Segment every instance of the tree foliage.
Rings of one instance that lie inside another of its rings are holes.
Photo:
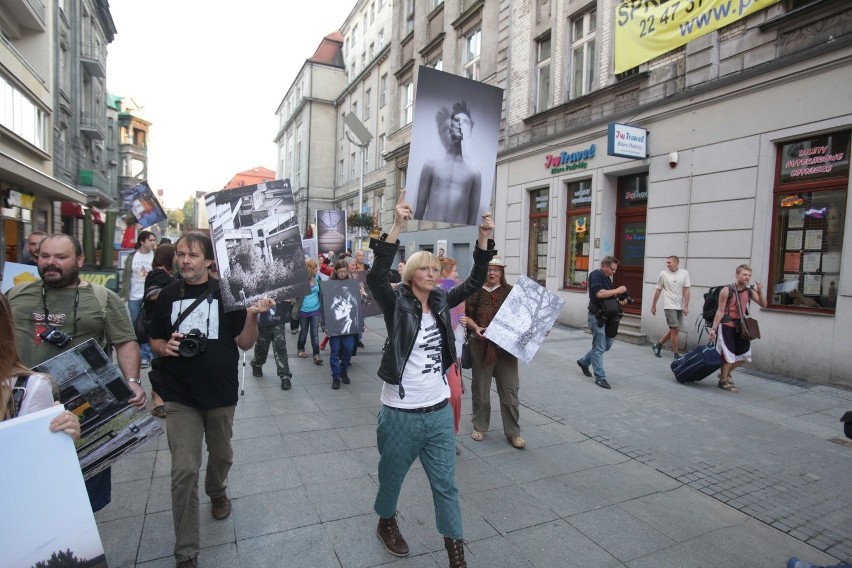
[[[87,565],[87,560],[83,559],[78,559],[69,548],[65,551],[53,552],[50,559],[46,561],[38,561],[32,568],[82,568]]]

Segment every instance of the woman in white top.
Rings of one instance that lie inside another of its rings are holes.
[[[3,421],[34,412],[58,404],[54,396],[53,380],[46,376],[34,373],[23,365],[18,355],[14,328],[10,306],[5,296],[0,293],[0,411]],[[64,431],[75,440],[79,439],[81,431],[78,417],[67,410],[51,421],[50,429],[55,432]],[[19,377],[26,378],[19,381]]]

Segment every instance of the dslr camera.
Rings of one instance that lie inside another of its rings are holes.
[[[182,339],[178,349],[180,356],[188,358],[194,357],[199,354],[205,351],[207,343],[207,336],[198,329],[193,327]]]
[[[618,295],[618,300],[621,301],[626,301],[627,304],[631,304],[634,303],[634,299],[632,297],[629,293],[630,292],[625,292],[625,293],[619,296]]]
[[[68,343],[72,341],[73,337],[65,333],[54,326],[48,326],[45,330],[40,333],[39,336],[42,340],[58,348],[64,348]]]

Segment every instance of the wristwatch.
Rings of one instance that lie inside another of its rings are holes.
[[[141,387],[142,383],[142,382],[141,378],[132,377],[128,377],[127,380],[130,383],[136,383],[140,385]]]

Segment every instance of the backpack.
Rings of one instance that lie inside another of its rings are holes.
[[[712,326],[718,307],[720,290],[730,285],[722,285],[711,287],[704,295],[704,301],[702,309],[702,317],[707,327]]]

